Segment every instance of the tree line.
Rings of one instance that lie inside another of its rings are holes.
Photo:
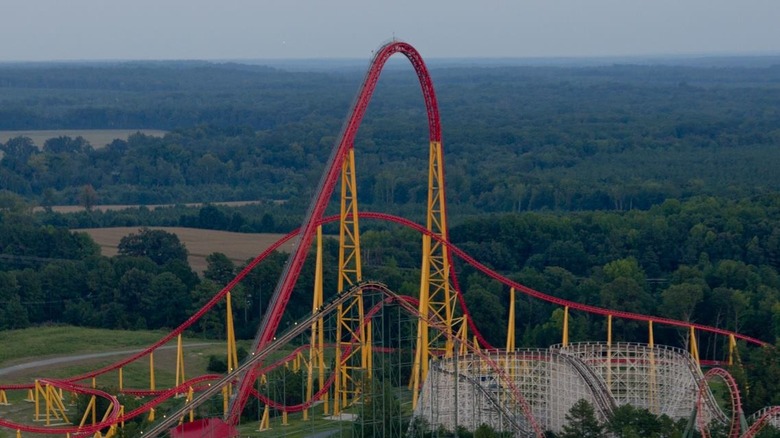
[[[520,283],[557,297],[612,309],[657,315],[725,328],[775,343],[780,335],[780,196],[766,196],[735,201],[704,197],[684,201],[670,200],[645,212],[514,213],[474,217],[454,223],[449,233],[453,242],[481,262]],[[0,328],[19,328],[34,324],[61,323],[110,328],[168,328],[178,325],[224,286],[241,269],[222,253],[208,255],[208,268],[201,279],[186,263],[186,250],[174,235],[143,229],[122,239],[119,257],[105,258],[87,235],[40,223],[45,214],[31,214],[20,202],[2,213],[0,292]],[[419,288],[420,237],[413,232],[390,225],[362,221],[363,277],[379,279],[400,293],[414,296]],[[456,258],[453,262],[470,312],[483,335],[495,346],[505,343],[509,291]],[[251,338],[287,257],[279,252],[258,267],[233,293],[238,336]],[[561,342],[562,309],[522,296],[518,301],[517,334],[519,346],[542,347]],[[313,286],[313,256],[309,258],[285,314],[290,322],[310,312]],[[606,339],[606,320],[572,311],[569,332],[572,341]],[[647,342],[647,328],[634,322],[614,320],[614,340]],[[699,333],[699,348],[703,356],[724,359],[727,351],[726,339]],[[655,329],[655,342],[686,347],[687,332],[660,326]],[[217,311],[196,327],[207,336],[222,336],[225,318]],[[338,242],[326,240],[325,265],[337,266]],[[771,363],[771,353],[756,348],[742,352],[746,359],[754,354],[759,363]],[[747,377],[780,372],[777,364],[761,369],[746,369]],[[325,294],[336,294],[336,274],[327,269]],[[763,402],[773,398],[774,391],[750,391]],[[759,385],[768,389],[777,378]]]
[[[452,208],[465,213],[540,210],[646,209],[668,198],[686,199],[700,194],[736,198],[775,191],[780,183],[774,168],[780,136],[774,115],[780,96],[780,71],[774,67],[729,67],[616,65],[600,67],[432,67],[441,109],[446,154],[449,198]],[[97,202],[109,204],[146,204],[240,200],[280,200],[304,203],[334,142],[363,72],[352,69],[317,72],[292,72],[267,67],[200,63],[122,63],[114,65],[56,66],[0,66],[0,129],[61,128],[158,128],[172,131],[162,138],[137,135],[98,148],[79,138],[57,137],[35,146],[28,138],[12,138],[1,145],[0,185],[42,205],[80,203],[86,186],[94,188]],[[423,104],[413,72],[395,68],[384,72],[356,141],[360,202],[399,210],[424,202],[426,190],[427,132]],[[131,111],[142,111],[144,116],[128,116]]]
[[[443,121],[451,240],[480,261],[515,280],[546,293],[584,303],[686,320],[735,330],[775,343],[780,333],[780,176],[773,167],[778,157],[777,104],[780,100],[780,70],[776,67],[732,67],[615,65],[599,67],[433,67]],[[200,63],[122,63],[114,65],[38,65],[0,66],[0,129],[63,128],[157,128],[171,131],[162,138],[137,134],[98,148],[81,138],[55,137],[38,146],[23,136],[0,143],[0,330],[54,322],[110,328],[159,328],[176,326],[230,280],[240,268],[222,254],[211,254],[203,277],[193,273],[176,238],[142,229],[154,225],[173,225],[246,232],[286,232],[298,226],[363,71],[290,72],[266,67]],[[355,145],[360,209],[391,212],[422,223],[427,192],[427,127],[418,85],[412,71],[391,68],[384,72]],[[364,222],[362,240],[365,278],[378,278],[402,294],[419,293],[420,236],[394,226]],[[503,344],[509,296],[504,288],[455,259],[454,265],[477,325],[492,344]],[[274,254],[234,292],[238,336],[251,338],[284,263],[285,254]],[[521,297],[517,330],[521,346],[546,346],[560,341],[562,309]],[[754,349],[741,353],[757,366],[734,371],[751,386],[748,407],[779,404],[780,367],[774,350]],[[103,257],[90,237],[67,229],[136,225],[140,230],[123,241],[119,257]],[[288,307],[288,322],[311,311],[313,268],[307,266]],[[605,320],[573,312],[569,327],[573,341],[605,338]],[[648,330],[632,322],[615,321],[616,339],[644,341]],[[221,336],[225,326],[217,311],[194,328],[207,336]],[[97,204],[177,204],[163,209],[136,208],[119,212],[92,211]],[[186,202],[217,202],[232,200],[260,200],[256,205],[233,208],[208,205],[195,209],[179,205]],[[721,358],[726,350],[721,340],[701,334],[702,354]],[[685,335],[674,329],[658,328],[655,342],[680,345]],[[48,207],[59,204],[82,204],[86,212],[57,214]],[[336,266],[337,244],[326,242],[326,263]],[[335,273],[325,278],[327,294],[335,293]]]

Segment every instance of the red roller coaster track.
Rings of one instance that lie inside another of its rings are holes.
[[[712,438],[709,429],[709,425],[705,420],[704,408],[705,402],[705,395],[708,390],[708,382],[716,377],[723,381],[730,396],[731,415],[730,428],[728,438],[739,438],[740,434],[740,417],[743,415],[740,394],[735,380],[727,371],[721,368],[713,368],[706,373],[699,385],[697,396],[697,423],[701,434],[703,438]]]
[[[253,345],[252,352],[261,349],[273,339],[305,260],[317,226],[321,219],[338,180],[343,160],[345,156],[353,146],[354,140],[386,61],[394,54],[400,53],[406,56],[412,64],[420,82],[428,116],[430,142],[441,142],[440,119],[434,89],[426,66],[421,56],[414,47],[406,43],[394,41],[382,46],[375,54],[355,100],[349,116],[343,128],[336,146],[325,168],[324,173],[303,223],[298,243],[287,262],[285,269],[269,302],[269,310],[262,321]],[[242,409],[247,400],[257,375],[255,370],[251,370],[239,379],[237,395],[230,403],[229,423],[237,424]]]
[[[273,340],[307,255],[317,226],[339,220],[337,216],[323,218],[323,214],[337,182],[344,156],[352,148],[355,137],[384,65],[389,57],[396,53],[405,55],[413,66],[420,82],[427,111],[430,141],[441,142],[441,132],[438,109],[433,86],[426,67],[419,53],[410,44],[394,41],[383,46],[376,52],[337,143],[333,151],[301,228],[288,234],[256,257],[229,283],[199,310],[178,327],[143,351],[108,366],[64,380],[48,380],[49,384],[74,392],[107,398],[114,405],[117,400],[112,396],[76,383],[119,369],[148,355],[190,327],[219,302],[265,258],[291,239],[299,238],[271,299],[253,346],[253,351],[259,351]],[[483,265],[442,237],[409,220],[388,214],[363,212],[358,215],[362,218],[393,222],[427,235],[444,245],[447,250],[486,275],[531,297],[553,304],[588,313],[683,328],[694,328],[698,330],[736,338],[757,345],[768,345],[764,341],[727,330],[693,323],[582,304],[545,294],[515,282]],[[188,387],[200,385],[218,376],[208,375],[189,380],[175,388],[159,391],[125,391],[126,393],[154,397],[136,410],[125,414],[121,420],[126,420],[148,411],[174,395],[185,392]],[[237,424],[240,413],[249,396],[253,394],[252,385],[257,375],[279,365],[283,362],[276,360],[273,364],[252,368],[239,379],[238,392],[231,402],[228,422]],[[47,433],[82,433],[96,430],[117,422],[117,412],[102,422],[81,428],[47,428],[23,425],[0,419],[0,426],[23,431]],[[470,328],[484,348],[492,348],[481,335],[469,313],[453,271],[451,277],[463,314],[467,316]],[[291,412],[302,409],[311,404],[311,400],[299,406],[284,406],[256,393],[267,404]],[[33,385],[0,385],[0,390],[32,389]],[[764,416],[777,415],[777,409]]]
[[[448,248],[450,252],[487,275],[534,298],[550,303],[600,315],[612,315],[616,317],[645,322],[652,321],[657,324],[665,324],[675,327],[687,328],[693,326],[698,330],[726,336],[730,335],[756,345],[768,345],[764,341],[720,328],[694,324],[688,322],[585,305],[551,296],[519,284],[486,267],[449,242],[443,242]],[[118,369],[142,358],[168,342],[188,328],[217,304],[260,263],[269,255],[297,235],[300,230],[295,230],[276,242],[250,262],[236,277],[200,309],[177,328],[146,349],[127,358],[94,371],[60,381],[71,384],[93,378]],[[122,419],[127,420],[148,411],[174,395],[186,392],[187,388],[217,378],[208,374],[188,381],[175,388],[162,391],[143,391],[126,390],[127,394],[142,395],[151,395],[155,398],[132,412],[126,413]],[[364,219],[375,219],[399,224],[424,234],[437,238],[424,227],[407,219],[383,213],[363,212],[359,216]],[[20,424],[0,419],[0,426],[18,430],[40,433],[63,433],[76,430],[76,428],[49,428]],[[7,390],[32,389],[32,384],[24,385],[2,385],[0,389]],[[339,221],[339,216],[331,216],[315,222],[319,225]],[[299,410],[305,406],[291,406],[284,410],[291,412]],[[275,403],[263,395],[263,401],[281,408],[281,404]],[[265,368],[273,368],[284,361],[276,361]],[[79,386],[79,392],[87,393],[88,388]],[[468,315],[468,308],[462,305],[463,312]],[[269,371],[262,368],[259,372]],[[327,382],[332,382],[332,376]]]

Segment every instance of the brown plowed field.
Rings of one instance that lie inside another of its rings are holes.
[[[274,234],[260,233],[254,234],[176,227],[148,227],[152,229],[159,229],[176,234],[189,251],[189,262],[193,270],[201,274],[206,268],[206,256],[215,252],[222,252],[238,265],[243,263],[247,260],[255,257],[282,237],[282,234]],[[109,228],[75,229],[76,232],[84,232],[90,235],[101,248],[102,254],[106,256],[113,256],[117,254],[117,246],[122,237],[139,231],[139,227],[117,227]],[[292,241],[279,248],[283,251],[290,252],[293,245]]]

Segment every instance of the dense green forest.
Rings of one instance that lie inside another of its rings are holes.
[[[780,153],[780,60],[774,65],[621,65],[587,66],[434,65],[431,70],[440,103],[445,139],[448,207],[452,241],[478,260],[528,286],[559,297],[611,308],[665,316],[731,329],[774,343],[780,336],[780,174],[775,169]],[[363,72],[354,68],[294,72],[265,66],[194,63],[0,64],[0,129],[160,128],[170,132],[161,138],[137,134],[98,148],[79,138],[57,137],[37,146],[22,136],[0,144],[0,330],[54,322],[112,328],[157,328],[178,325],[241,269],[220,253],[211,254],[206,274],[198,277],[186,263],[186,250],[175,237],[144,230],[122,241],[119,257],[103,257],[89,236],[68,230],[89,227],[173,225],[246,232],[288,232],[298,225]],[[423,221],[427,185],[427,127],[419,86],[410,68],[394,63],[384,72],[356,144],[360,209],[384,211]],[[420,237],[389,224],[363,221],[364,277],[379,279],[401,293],[415,295],[419,287]],[[456,259],[455,266],[468,305],[485,337],[498,346],[504,342],[508,292]],[[287,256],[275,253],[236,290],[235,309],[241,337],[252,336]],[[518,335],[526,347],[560,343],[562,312],[525,296],[519,300]],[[780,362],[774,349],[753,349],[742,352],[747,363],[763,364],[738,371],[742,377],[763,383],[749,395],[748,408],[780,403]],[[573,341],[605,338],[605,320],[574,312],[570,328]],[[308,266],[295,289],[286,322],[310,311],[313,270]],[[645,342],[648,328],[616,321],[617,339]],[[97,212],[90,207],[99,204],[178,204],[168,208]],[[724,341],[702,335],[700,348],[707,357],[724,357]],[[195,330],[208,336],[222,336],[224,323],[216,315],[201,322]],[[658,327],[655,341],[683,346],[686,333]],[[262,201],[254,205],[186,207],[182,203],[230,200]],[[60,204],[82,204],[87,211],[60,215],[47,207]],[[337,244],[326,244],[326,263],[336,264]],[[335,293],[335,274],[326,277],[326,292]]]
[[[735,198],[778,189],[780,177],[774,170],[775,147],[780,141],[780,61],[777,66],[745,68],[619,65],[596,67],[440,67],[431,69],[441,108],[447,166],[448,199],[455,212],[648,208],[667,199],[707,194]],[[306,198],[335,139],[363,73],[361,69],[314,72],[290,72],[268,67],[229,64],[167,63],[132,63],[100,65],[0,65],[0,129],[65,128],[155,128],[172,130],[164,139],[138,135],[97,150],[79,139],[57,138],[38,146],[21,137],[6,142],[0,169],[0,186],[43,204],[77,204],[84,185],[92,185],[102,203],[163,203],[261,199],[293,201]],[[392,64],[384,73],[356,143],[361,202],[393,207],[420,204],[426,188],[427,129],[420,89],[411,69]]]
[[[660,315],[731,329],[774,343],[780,334],[780,195],[765,195],[749,200],[731,201],[703,196],[686,201],[669,200],[647,211],[536,212],[481,215],[462,221],[450,229],[453,242],[492,268],[538,290],[567,299],[612,308]],[[222,287],[241,268],[219,253],[212,254],[202,279],[186,265],[185,250],[175,237],[144,231],[123,240],[118,257],[103,257],[87,235],[42,223],[46,215],[32,214],[19,198],[6,197],[0,223],[0,245],[3,249],[0,265],[0,328],[17,328],[53,322],[112,328],[155,328],[176,326]],[[364,277],[381,279],[397,292],[414,295],[419,286],[420,237],[413,232],[392,226],[363,221]],[[482,333],[496,346],[504,343],[509,293],[458,260],[454,261],[466,301]],[[251,337],[284,263],[285,254],[276,254],[257,268],[233,294],[239,336]],[[523,346],[544,346],[561,341],[561,310],[528,298],[518,299],[518,336]],[[777,351],[752,348],[744,353],[747,362],[764,364],[747,371],[760,375],[764,391],[753,390],[748,406],[755,408],[778,401],[773,382],[780,382]],[[314,257],[310,257],[288,307],[286,322],[310,312]],[[605,339],[605,320],[574,312],[571,327],[572,341]],[[646,341],[647,327],[615,321],[616,340]],[[684,346],[686,332],[657,326],[656,342]],[[700,348],[706,357],[724,357],[726,345],[720,340],[701,335]],[[209,336],[222,336],[225,322],[215,314],[198,324],[196,331]],[[326,265],[335,267],[338,256],[335,240],[326,244]],[[336,277],[331,269],[325,279],[327,294],[335,293]],[[200,210],[217,209],[208,205]]]

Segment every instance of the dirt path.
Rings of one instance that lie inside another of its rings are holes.
[[[145,350],[139,347],[139,349],[115,351],[109,352],[83,354],[50,358],[19,364],[3,368],[0,368],[0,376],[12,376],[18,373],[23,373],[38,369],[46,369],[56,365],[68,364],[78,362],[116,356],[130,355]],[[214,343],[192,343],[183,345],[184,348],[194,347],[198,347],[214,345]],[[160,350],[167,350],[176,348],[176,345],[168,345],[157,348]]]

